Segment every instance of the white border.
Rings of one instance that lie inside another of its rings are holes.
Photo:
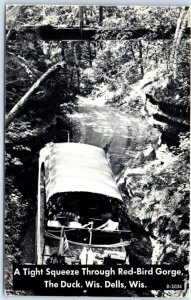
[[[169,6],[191,6],[191,0],[147,0],[149,1],[141,0],[92,0],[69,0],[65,1],[61,0],[44,0],[36,1],[26,0],[14,1],[10,0],[6,1],[4,0],[0,0],[0,67],[1,65],[0,72],[0,138],[1,142],[0,153],[0,164],[1,168],[0,173],[0,218],[1,222],[0,231],[0,267],[0,299],[7,299],[7,297],[3,295],[3,280],[4,276],[3,265],[3,257],[4,239],[3,235],[4,209],[4,152],[4,35],[5,5],[8,4],[49,4],[56,5],[54,4],[67,5],[116,5],[145,5],[160,6],[164,5]],[[31,300],[36,300],[40,296],[12,296],[19,300],[23,300],[27,297],[30,297]],[[111,300],[120,299],[122,300],[127,298],[132,300],[132,297],[104,297],[104,300],[113,299]],[[102,297],[80,297],[80,299],[88,299],[92,300],[96,299],[101,300]],[[143,298],[135,297],[140,300],[147,299],[149,300],[153,298]],[[191,299],[191,286],[189,296],[188,295],[187,299]],[[46,295],[46,299],[53,299],[53,296],[47,296]],[[73,299],[70,297],[64,297],[64,299]],[[191,276],[191,269],[190,271],[190,278]],[[191,279],[189,284],[191,285]],[[45,296],[41,296],[44,298]]]

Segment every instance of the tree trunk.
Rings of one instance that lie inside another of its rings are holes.
[[[183,8],[179,17],[177,24],[177,26],[174,39],[173,46],[172,62],[173,74],[175,80],[177,78],[177,74],[178,56],[178,52],[182,36],[185,29],[187,18],[189,14],[189,9],[190,8],[186,7],[184,8]]]
[[[183,19],[186,11],[185,12],[185,8],[182,8],[181,13],[180,11],[180,15],[178,19],[175,33],[173,43],[172,57],[174,57],[175,53],[175,51],[177,40],[180,30],[180,29],[182,22]]]
[[[165,42],[163,39],[163,47],[164,55],[166,62],[167,72],[169,72],[169,58],[168,54],[167,49],[168,44],[165,44]]]
[[[150,42],[149,40],[147,45],[145,58],[144,68],[148,67],[147,66],[147,62],[149,51]]]
[[[140,67],[142,78],[144,75],[143,60],[143,56],[142,47],[143,47],[141,42],[140,40],[138,44],[139,46],[139,53]]]
[[[103,7],[101,6],[99,6],[99,26],[102,26],[103,18]]]
[[[70,77],[69,90],[71,88],[73,79],[74,69],[74,42],[72,42],[71,45],[71,49],[72,63],[72,69]]]
[[[137,63],[135,55],[133,48],[132,43],[130,43],[130,49],[132,53],[134,62]]]
[[[65,63],[66,62],[60,62],[54,65],[45,72],[32,86],[29,90],[19,101],[11,110],[6,117],[6,128],[10,127],[9,126],[16,117],[20,114],[24,107],[28,102],[30,98],[30,97],[40,86],[49,76],[51,74],[56,71],[59,67],[64,67]]]
[[[76,46],[75,44],[74,50],[74,54],[75,62],[77,70],[77,88],[79,92],[80,90],[80,68],[79,61],[77,55],[77,51]]]
[[[82,33],[84,24],[83,15],[83,8],[84,10],[83,6],[80,6],[79,9],[79,14],[80,24],[79,25],[81,33]]]
[[[155,58],[156,66],[158,69],[158,56],[156,50],[155,51]]]
[[[88,42],[89,56],[89,62],[91,68],[92,66],[92,58],[91,45],[91,41]]]

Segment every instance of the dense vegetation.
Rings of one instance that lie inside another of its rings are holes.
[[[142,264],[154,262],[188,264],[189,216],[189,178],[188,174],[189,152],[189,59],[189,41],[184,30],[189,26],[187,19],[187,9],[175,7],[119,7],[106,7],[103,11],[102,29],[109,26],[122,29],[115,41],[108,41],[103,30],[98,31],[95,41],[72,42],[66,41],[43,41],[36,36],[21,30],[23,25],[47,24],[56,25],[75,26],[79,24],[79,7],[51,6],[38,6],[7,6],[6,79],[6,113],[10,111],[44,73],[58,62],[66,62],[50,74],[28,98],[27,103],[20,108],[17,115],[6,129],[6,186],[5,209],[5,247],[7,279],[5,288],[11,293],[12,282],[11,271],[13,262],[23,262],[24,256],[22,250],[26,229],[34,221],[36,210],[38,159],[39,150],[48,142],[67,142],[67,133],[69,129],[71,140],[78,142],[79,138],[77,124],[69,118],[67,114],[77,110],[77,95],[89,96],[97,101],[107,97],[107,105],[126,111],[127,115],[131,113],[138,114],[152,122],[161,134],[161,139],[158,143],[145,145],[146,152],[142,150],[133,165],[124,165],[118,177],[119,186],[126,202],[128,216],[136,233],[133,241],[132,258]],[[99,7],[86,7],[84,14],[84,26],[98,26]],[[136,39],[123,39],[123,29],[141,32],[142,36]],[[131,187],[133,196],[129,196],[127,191]],[[151,239],[148,245],[148,233]],[[159,249],[154,258],[155,249]]]

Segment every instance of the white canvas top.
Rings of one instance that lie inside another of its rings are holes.
[[[44,161],[46,184],[46,194],[47,202],[53,194],[68,192],[87,192],[100,194],[123,201],[117,187],[116,183],[106,157],[104,150],[98,147],[79,143],[50,143],[40,151],[40,167]]]

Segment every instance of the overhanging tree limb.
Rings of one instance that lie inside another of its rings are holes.
[[[50,74],[54,72],[59,68],[62,67],[60,68],[64,67],[65,63],[66,62],[58,62],[46,71],[32,86],[28,91],[19,101],[11,110],[6,117],[6,128],[8,128],[8,127],[12,122],[20,113],[23,109],[26,104],[29,100],[31,95],[37,90],[44,81],[44,80],[48,78]]]
[[[28,75],[28,76],[32,78],[33,77],[38,78],[40,72],[33,68],[33,69],[32,71],[31,67],[28,62],[25,58],[20,56],[20,55],[15,56],[15,54],[11,52],[8,51],[7,53],[12,56],[14,60],[18,62],[19,65],[23,67]]]
[[[25,68],[26,72],[29,76],[30,77],[34,77],[38,78],[40,72],[33,68],[33,69],[32,71],[31,67],[28,62],[25,58],[20,56],[19,54],[17,57],[20,65]]]

